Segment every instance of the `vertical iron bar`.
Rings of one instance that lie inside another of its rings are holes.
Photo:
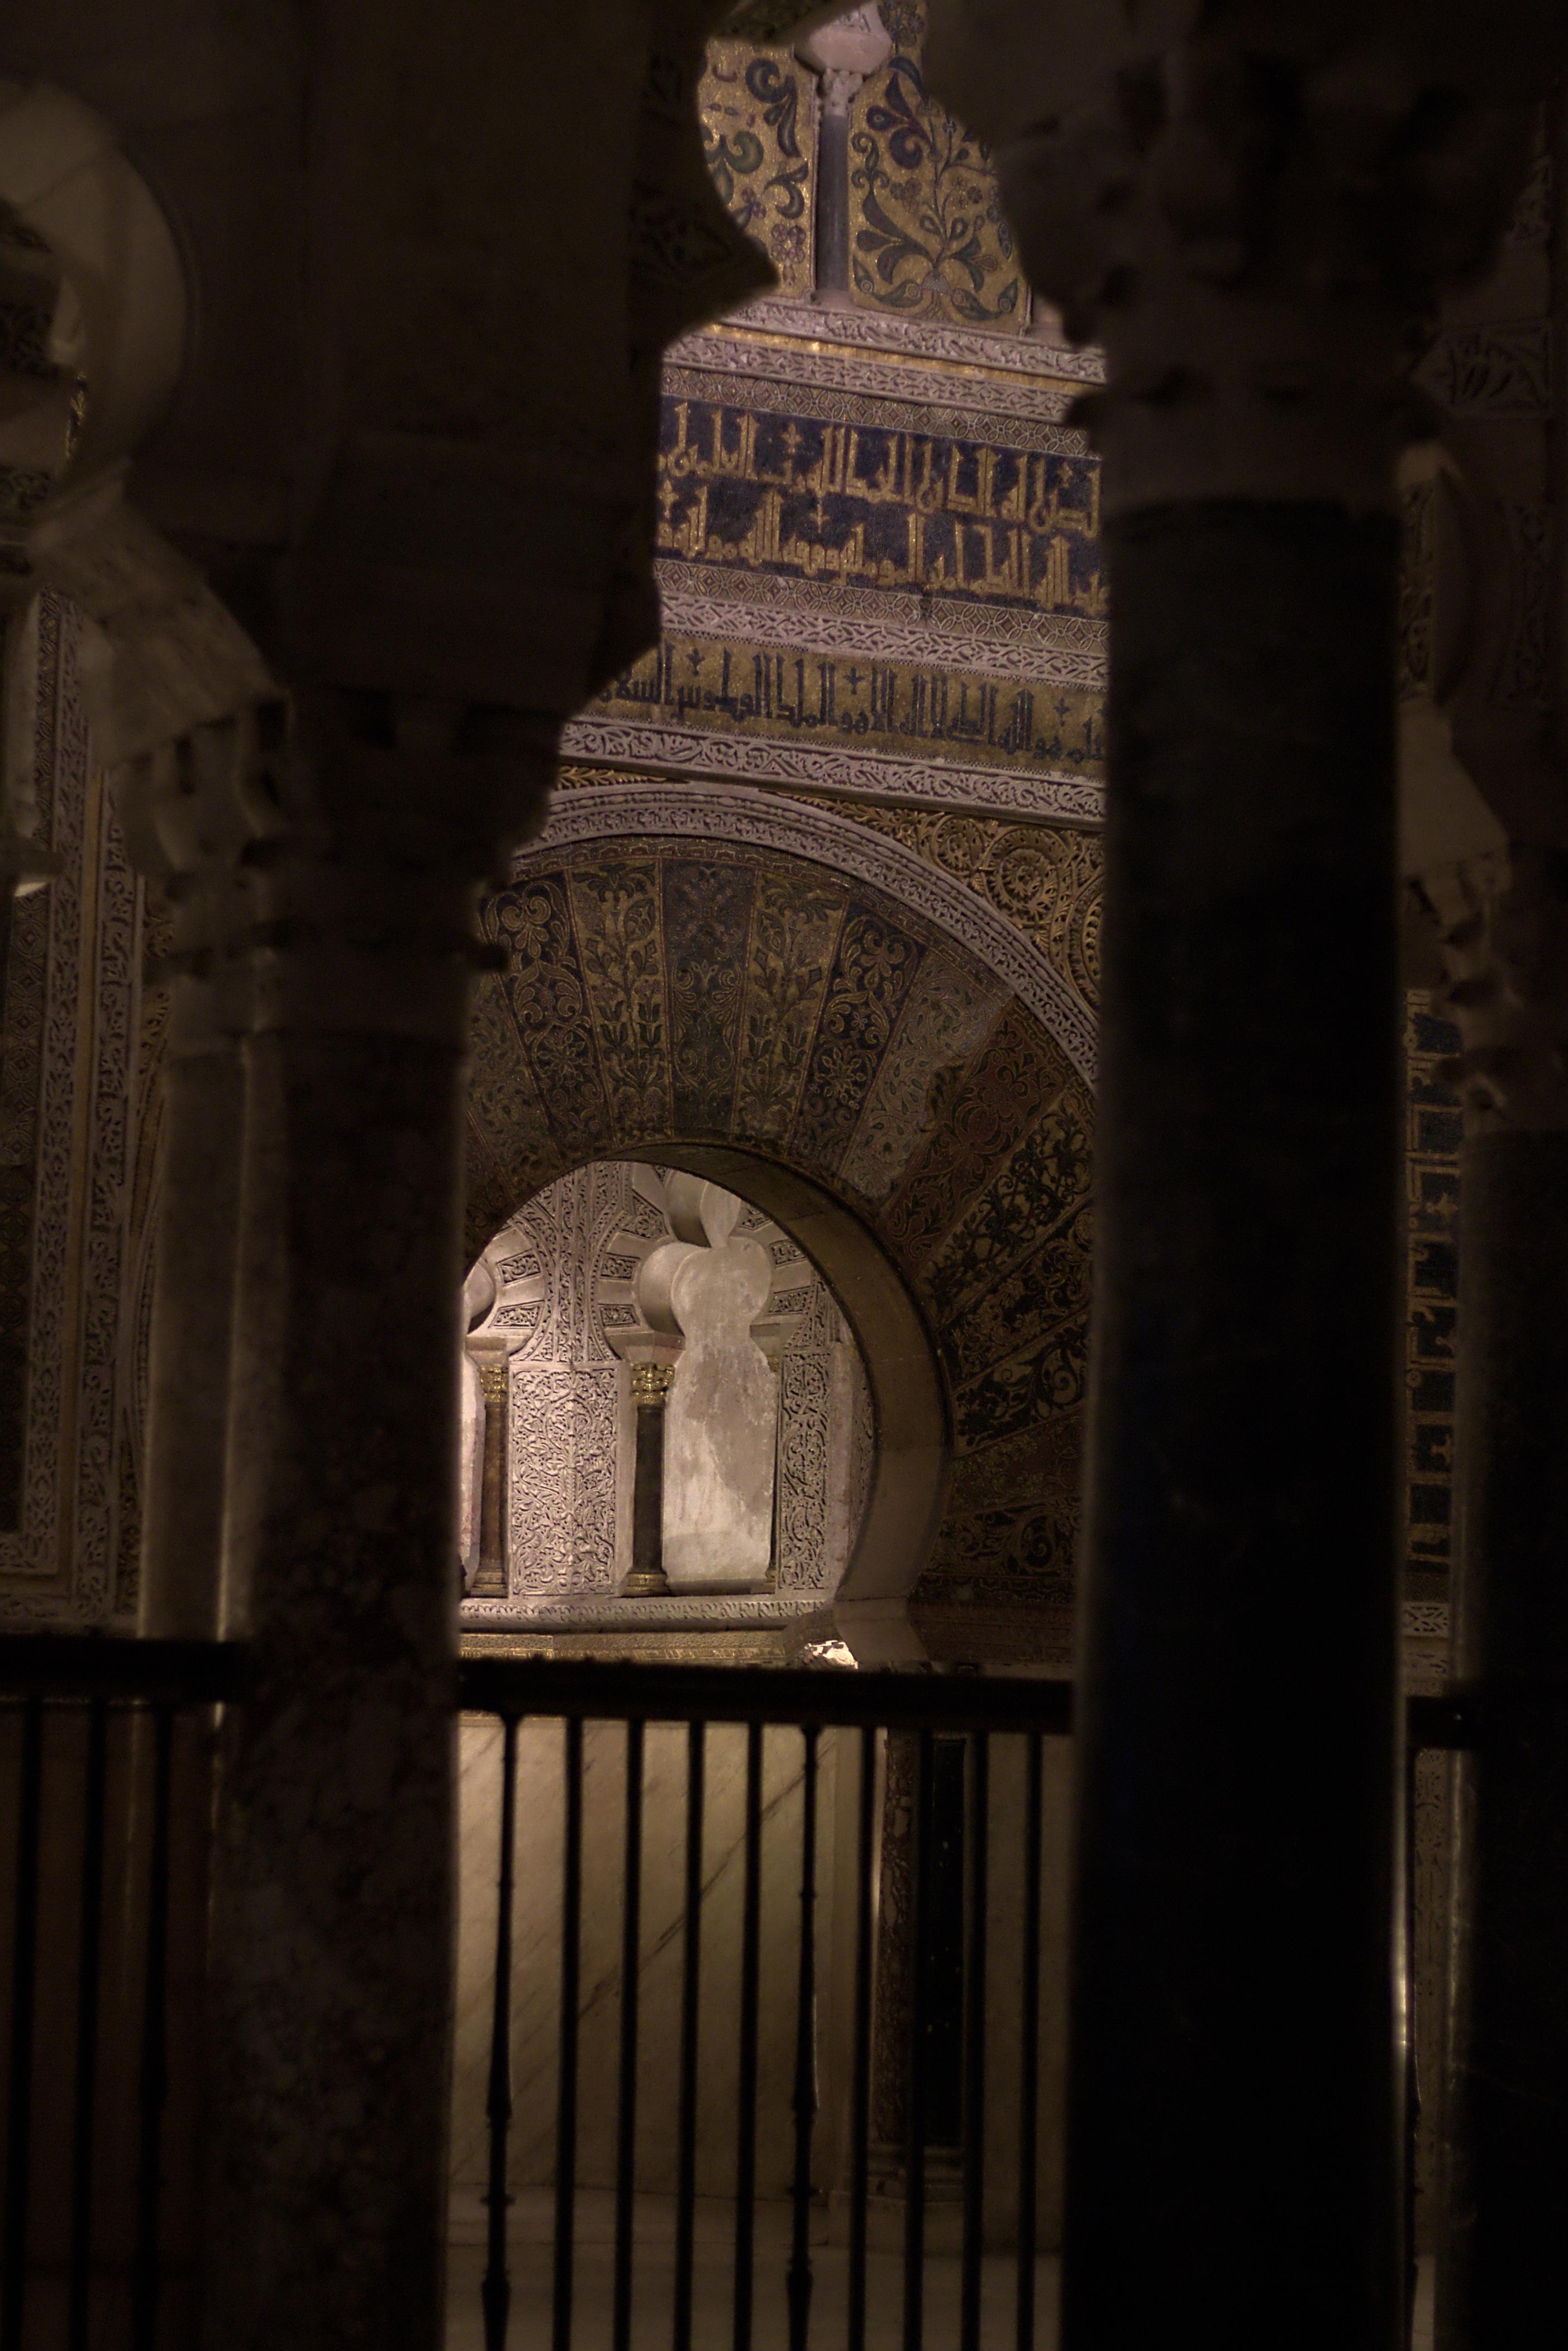
[[[507,2143],[512,2116],[511,2063],[511,1991],[517,1716],[503,1717],[502,1794],[491,2047],[486,2107],[488,2131],[487,2260],[481,2291],[486,2351],[504,2351],[507,2337],[511,2287],[507,2252]]]
[[[1421,1750],[1407,1741],[1404,1755],[1403,1797],[1402,1911],[1403,1958],[1401,1991],[1405,2040],[1403,2088],[1405,2102],[1404,2168],[1401,2204],[1404,2247],[1406,2300],[1404,2338],[1408,2351],[1413,2351],[1418,2274],[1416,2232],[1416,2210],[1420,2101],[1417,2064],[1416,2000],[1416,1781]]]
[[[167,1970],[172,1752],[175,1708],[162,1703],[154,1710],[153,1783],[139,2087],[139,2133],[136,2238],[132,2269],[132,2351],[153,2351],[156,2337],[160,2284],[159,2228],[162,2189],[162,2128],[167,2090]]]
[[[1017,2307],[1017,2351],[1034,2351],[1036,2304],[1036,2225],[1038,2137],[1043,1739],[1039,1731],[1029,1733],[1026,1768],[1019,2058],[1020,2093],[1019,2126]]]
[[[803,1725],[803,1752],[800,1909],[793,2111],[795,2132],[791,2253],[786,2281],[789,2351],[806,2351],[813,2283],[810,2249],[812,2137],[816,2105],[815,2028],[815,1917],[817,1815],[818,1727]]]
[[[621,1979],[621,2011],[612,2323],[612,2351],[630,2351],[635,2185],[635,2141],[639,2019],[644,1724],[634,1717],[626,1725],[624,1849]]]
[[[967,1744],[967,1886],[969,1918],[965,1957],[964,2083],[962,2117],[963,2183],[963,2229],[960,2337],[961,2351],[979,2351],[984,2209],[986,2026],[988,1877],[988,1737],[984,1731],[972,1735]]]
[[[684,1967],[680,2036],[680,2074],[678,2123],[676,2221],[673,2339],[675,2351],[692,2351],[694,2249],[705,1760],[705,1723],[695,1719],[687,1724],[687,1761],[688,1782],[685,1882]]]
[[[92,2210],[103,1917],[105,1825],[108,1758],[108,1705],[99,1698],[89,1707],[79,1910],[77,2041],[75,2068],[68,2314],[68,2351],[88,2351],[91,2275]]]
[[[734,2270],[734,2351],[750,2351],[752,2330],[758,2025],[761,1803],[764,1729],[759,1721],[747,1726],[744,1839],[744,1872],[740,1996],[736,2231]]]
[[[583,1729],[580,1718],[571,1716],[565,1724],[564,1833],[555,2201],[552,2351],[570,2351],[572,2329],[577,2141],[581,1901]]]
[[[862,1729],[858,1821],[856,1951],[854,1990],[851,2139],[852,2179],[848,2270],[847,2351],[864,2351],[866,2312],[866,2270],[874,1908],[876,1730],[869,1725]]]
[[[43,1719],[42,1700],[35,1696],[26,1702],[20,1774],[12,1977],[3,2297],[0,2301],[0,2351],[21,2351],[25,2307],[38,1912]]]
[[[922,2351],[924,2313],[925,2183],[928,1987],[929,1900],[934,1827],[934,1735],[923,1729],[917,1736],[915,1800],[915,1829],[912,1856],[912,1937],[906,2092],[906,2159],[904,2297],[904,2351]]]

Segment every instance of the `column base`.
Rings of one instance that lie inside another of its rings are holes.
[[[632,1570],[628,1575],[622,1587],[622,1597],[647,1597],[668,1596],[671,1589],[667,1577],[661,1569]]]

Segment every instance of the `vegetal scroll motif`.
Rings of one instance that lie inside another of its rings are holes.
[[[808,299],[812,290],[812,180],[814,141],[809,77],[787,52],[758,50],[749,43],[733,38],[711,42],[699,100],[705,158],[719,194],[737,225],[761,246],[778,271],[781,293]]]
[[[852,268],[854,297],[864,306],[1016,333],[1025,316],[1024,286],[987,150],[926,94],[922,62],[925,12],[919,0],[891,0],[881,14],[898,47],[886,67],[867,81],[855,101],[851,141]]]

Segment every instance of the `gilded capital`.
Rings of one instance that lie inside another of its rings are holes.
[[[674,1365],[651,1362],[639,1362],[632,1365],[632,1393],[638,1406],[662,1405],[665,1402],[674,1374]]]

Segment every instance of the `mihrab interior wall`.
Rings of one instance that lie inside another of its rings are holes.
[[[631,1494],[637,1438],[631,1363],[658,1348],[674,1357],[665,1431],[686,1395],[690,1331],[648,1321],[644,1273],[657,1251],[699,1262],[716,1254],[672,1223],[664,1170],[645,1164],[594,1162],[545,1187],[494,1237],[479,1259],[494,1287],[493,1304],[469,1334],[482,1344],[499,1340],[507,1351],[507,1598],[466,1601],[464,1620],[475,1629],[527,1623],[538,1603],[600,1603],[620,1592],[632,1567]],[[798,1244],[756,1206],[732,1198],[729,1249],[748,1252],[760,1276],[756,1309],[721,1336],[761,1391],[760,1429],[734,1427],[734,1373],[722,1362],[716,1393],[691,1405],[695,1437],[750,1444],[762,1486],[755,1557],[743,1565],[726,1555],[727,1520],[698,1490],[678,1512],[679,1480],[666,1434],[666,1566],[678,1593],[685,1583],[672,1535],[687,1518],[718,1548],[718,1578],[820,1610],[840,1581],[864,1510],[873,1433],[865,1371],[847,1322]],[[477,1483],[477,1447],[468,1447],[467,1482]],[[465,1525],[475,1522],[474,1498],[465,1496]]]

